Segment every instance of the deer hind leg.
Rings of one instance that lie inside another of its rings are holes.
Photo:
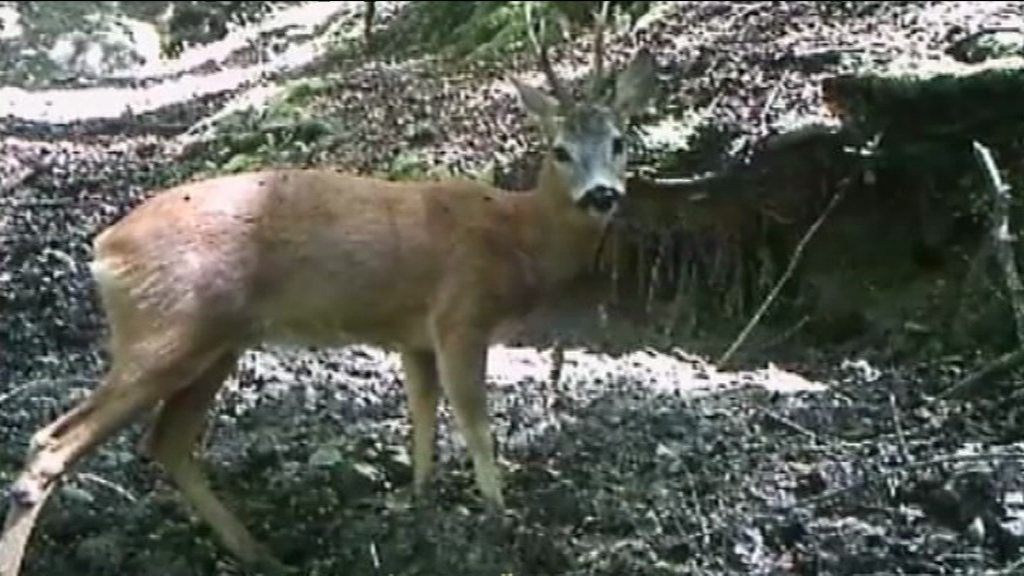
[[[82,421],[91,417],[98,408],[110,402],[113,397],[127,393],[132,394],[133,385],[128,370],[134,361],[147,359],[146,347],[156,350],[174,347],[174,342],[167,338],[147,333],[143,327],[142,316],[149,316],[138,312],[137,303],[121,287],[100,282],[98,287],[102,305],[106,312],[111,331],[108,345],[111,353],[111,366],[99,386],[83,400],[48,424],[36,431],[31,437],[26,461],[31,462],[37,454],[46,451],[53,451],[60,440],[68,431],[80,426]],[[168,335],[174,331],[168,330]]]
[[[203,350],[203,344],[175,337],[181,333],[172,329],[164,332],[157,339],[141,340],[116,358],[104,381],[84,400],[54,423],[43,429],[49,431],[49,437],[28,459],[11,495],[16,499],[28,503],[32,503],[32,496],[58,477],[99,444],[128,424],[142,412],[156,405],[158,401],[190,383],[216,356],[211,352]]]
[[[54,437],[59,435],[70,426],[93,411],[96,404],[97,395],[91,394],[83,401],[76,405],[49,424],[35,432],[30,439],[28,453],[29,457],[51,445]]]
[[[170,354],[149,365],[117,359],[105,379],[86,399],[57,420],[58,426],[47,426],[49,438],[28,457],[22,473],[12,491],[12,498],[24,504],[31,504],[47,485],[59,477],[96,446],[128,424],[143,411],[153,406],[163,397],[190,380],[188,372],[197,360],[195,356],[183,358],[176,354]]]
[[[204,370],[190,385],[164,401],[154,422],[143,441],[143,446],[147,453],[162,465],[187,502],[204,521],[208,523],[222,543],[230,552],[247,565],[269,573],[281,573],[285,571],[284,566],[278,563],[250,533],[243,524],[216,496],[200,466],[194,450],[203,432],[209,411],[218,391],[236,364],[239,353],[231,351],[224,353]]]
[[[81,404],[57,420],[60,426],[50,426],[50,438],[28,457],[21,473],[11,489],[11,504],[0,541],[0,562],[3,576],[16,575],[35,521],[57,482],[67,471],[102,442],[128,424],[142,412],[156,405],[158,401],[186,385],[217,356],[206,351],[213,349],[209,340],[188,339],[191,334],[170,328],[135,339],[130,346],[122,348],[115,345],[116,354],[111,368],[101,384]]]
[[[466,324],[446,323],[445,327],[438,327],[436,340],[439,374],[442,387],[453,409],[457,424],[463,436],[474,467],[476,483],[487,505],[493,510],[500,510],[504,508],[500,474],[496,462],[488,412],[485,386],[486,366],[489,341],[485,332],[470,328]]]
[[[401,356],[404,375],[404,385],[409,405],[409,411],[412,428],[413,487],[415,496],[422,496],[432,474],[436,436],[437,407],[440,393],[436,357],[432,351],[410,350],[402,350]]]

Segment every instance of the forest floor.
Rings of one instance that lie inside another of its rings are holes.
[[[358,345],[340,350],[257,350],[249,352],[216,405],[205,447],[207,467],[218,491],[282,560],[307,575],[712,575],[1023,574],[1024,502],[1019,463],[1024,457],[1021,394],[1013,377],[990,382],[979,400],[942,400],[938,396],[980,364],[980,358],[951,356],[896,364],[878,350],[860,354],[794,351],[793,360],[777,365],[755,358],[764,368],[723,373],[702,358],[675,350],[643,349],[614,354],[570,348],[561,384],[548,384],[548,351],[524,346],[493,349],[489,374],[491,409],[507,482],[508,514],[499,523],[482,515],[464,450],[444,407],[434,500],[418,506],[410,504],[409,429],[395,356]],[[102,371],[101,329],[85,267],[91,235],[136,203],[173,158],[162,149],[168,127],[193,125],[235,96],[232,88],[157,107],[133,117],[80,120],[29,113],[1,122],[4,134],[0,220],[0,279],[10,320],[0,330],[0,482],[14,478],[30,433],[90,390]],[[135,452],[141,426],[111,441],[80,467],[45,511],[27,557],[25,576],[50,574],[168,576],[241,574],[240,570],[185,507],[160,470]]]

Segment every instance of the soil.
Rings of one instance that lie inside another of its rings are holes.
[[[1019,373],[994,381],[969,400],[940,400],[937,395],[985,362],[985,356],[936,356],[928,360],[893,365],[881,351],[790,350],[786,365],[770,365],[767,358],[747,358],[758,370],[723,372],[682,351],[638,349],[618,354],[570,348],[563,380],[555,387],[547,381],[549,358],[546,348],[500,347],[492,351],[489,378],[493,421],[506,473],[508,512],[500,519],[481,511],[465,451],[444,407],[437,474],[430,501],[412,503],[409,493],[408,422],[395,357],[373,348],[357,346],[338,350],[256,350],[248,352],[211,415],[204,457],[216,489],[282,560],[307,575],[678,575],[1023,574],[1024,498],[1019,471],[1024,455]],[[91,236],[139,202],[147,190],[188,171],[162,152],[163,127],[193,124],[208,113],[209,99],[192,106],[171,106],[122,123],[5,122],[3,181],[9,185],[0,192],[0,375],[0,481],[14,478],[31,433],[82,397],[101,375],[103,325],[85,265]],[[48,506],[32,541],[23,574],[229,575],[243,572],[185,507],[159,468],[135,452],[141,425],[110,441],[79,467]]]

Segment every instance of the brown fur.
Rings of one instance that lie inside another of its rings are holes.
[[[151,455],[164,464],[189,501],[235,555],[249,563],[273,562],[247,530],[213,495],[191,455],[213,398],[243,349],[265,341],[330,346],[366,342],[401,351],[414,427],[415,484],[419,493],[429,478],[433,455],[435,412],[441,386],[445,386],[477,469],[479,485],[490,505],[503,506],[482,386],[487,344],[577,277],[593,259],[601,225],[574,206],[547,176],[533,192],[512,193],[468,181],[452,180],[429,183],[391,183],[321,170],[277,170],[222,177],[185,185],[159,193],[95,238],[93,270],[110,324],[112,368],[101,386],[83,403],[36,434],[20,485],[47,486],[99,443],[157,403],[163,403],[144,444]]]
[[[559,117],[589,122],[544,95],[534,88],[516,84],[527,108],[541,119],[550,142],[572,147],[576,161],[546,159],[535,190],[516,194],[466,180],[397,183],[321,170],[280,169],[221,177],[186,184],[158,193],[95,238],[92,269],[110,327],[111,366],[102,383],[87,399],[36,433],[24,470],[12,490],[15,498],[0,545],[0,576],[16,576],[32,524],[54,483],[97,445],[155,406],[159,410],[144,442],[149,453],[163,465],[188,502],[234,555],[248,564],[279,572],[276,562],[213,493],[192,452],[201,434],[210,405],[243,350],[265,341],[334,346],[365,341],[400,352],[412,426],[414,487],[419,494],[428,482],[433,464],[437,404],[442,391],[450,403],[474,465],[477,486],[492,509],[505,506],[486,405],[485,377],[489,344],[540,306],[551,301],[592,265],[607,215],[578,201],[588,191],[621,193],[625,156],[611,145],[620,132],[615,119],[645,96],[642,81],[654,75],[647,59],[640,59],[620,75],[614,108],[593,108],[593,129],[578,135],[559,125]]]
[[[325,345],[365,342],[391,347],[430,348],[430,324],[456,312],[444,308],[449,301],[461,307],[453,321],[474,323],[489,332],[504,321],[515,321],[585,270],[600,233],[599,224],[569,203],[561,190],[550,189],[514,194],[471,181],[451,180],[427,183],[394,183],[346,175],[328,170],[284,170],[223,177],[162,192],[95,239],[97,281],[106,287],[128,291],[134,307],[163,315],[185,307],[216,316],[218,326],[233,325],[235,345],[243,346],[262,341]]]

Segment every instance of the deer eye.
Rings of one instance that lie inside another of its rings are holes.
[[[569,151],[563,146],[556,146],[553,150],[555,160],[561,163],[572,163],[572,157]]]
[[[618,156],[624,154],[625,145],[622,137],[615,137],[612,142],[612,151],[613,155]]]

